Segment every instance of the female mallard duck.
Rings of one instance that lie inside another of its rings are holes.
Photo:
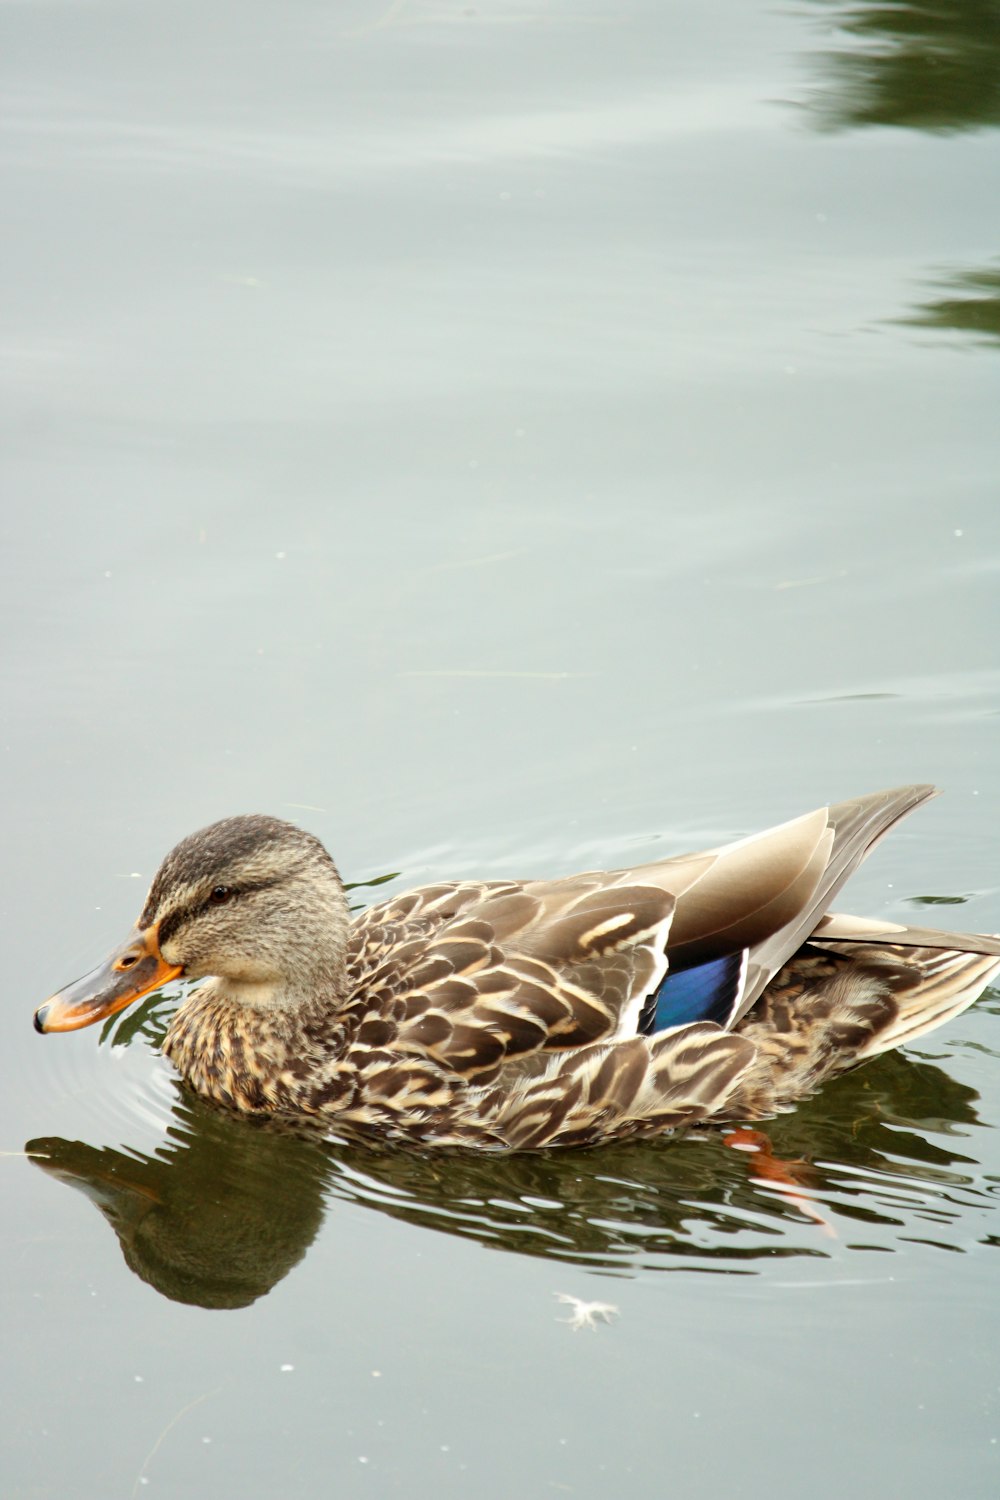
[[[584,1145],[701,1122],[753,1119],[788,1107],[829,1077],[935,1027],[969,1006],[1000,969],[1000,938],[937,932],[827,913],[829,902],[876,842],[901,818],[935,794],[930,786],[910,786],[841,803],[724,847],[633,869],[546,881],[459,882],[419,888],[351,917],[338,871],[318,839],[297,827],[263,815],[228,818],[184,839],[166,858],[153,881],[136,930],[105,964],[45,1002],[34,1015],[38,1031],[70,1030],[92,1024],[178,976],[208,979],[177,1009],[163,1049],[195,1090],[228,1106],[255,1113],[285,1112],[329,1119],[332,1130],[398,1142],[522,1149]]]

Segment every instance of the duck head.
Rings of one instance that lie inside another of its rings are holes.
[[[99,967],[51,997],[35,1011],[34,1024],[39,1032],[74,1030],[100,1021],[173,979],[211,977],[219,997],[266,1011],[294,1007],[321,993],[328,1003],[343,993],[349,912],[340,877],[328,853],[315,837],[294,825],[261,814],[227,818],[183,839],[164,860],[153,881],[134,931]]]

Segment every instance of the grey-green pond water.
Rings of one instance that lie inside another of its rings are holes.
[[[541,874],[635,861],[736,837],[830,800],[901,781],[936,779],[949,794],[901,828],[852,882],[846,909],[983,930],[1000,928],[1000,14],[995,3],[895,4],[524,0],[163,4],[27,0],[3,7],[2,543],[5,989],[2,1030],[2,1493],[17,1500],[362,1495],[509,1500],[514,1496],[993,1497],[1000,1491],[1000,993],[911,1049],[842,1079],[769,1130],[776,1154],[807,1163],[807,1208],[782,1197],[716,1136],[544,1158],[460,1161],[323,1146],[223,1119],[186,1095],[138,1028],[130,1045],[33,1034],[33,1005],[98,959],[133,921],[155,864],[180,835],[227,812],[260,810],[300,819],[327,842],[350,881],[401,871],[395,887],[467,873]],[[563,1297],[612,1304],[611,1320],[575,1332]]]

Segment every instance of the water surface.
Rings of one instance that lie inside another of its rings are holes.
[[[991,5],[625,3],[153,4],[26,2],[4,7],[2,385],[5,848],[0,890],[7,943],[2,1109],[5,1493],[18,1497],[404,1495],[655,1494],[995,1496],[1000,1480],[995,1253],[1000,1245],[1000,996],[995,992],[944,1030],[839,1081],[768,1129],[775,1156],[801,1164],[796,1200],[713,1133],[639,1147],[502,1161],[366,1152],[246,1126],[191,1100],[155,1052],[156,1008],[135,1029],[39,1039],[29,1025],[34,1004],[93,963],[134,920],[152,870],[177,837],[222,814],[260,809],[301,820],[327,842],[351,881],[399,870],[396,886],[469,873],[529,875],[638,861],[744,834],[824,802],[901,781],[936,779],[949,794],[905,825],[851,883],[849,909],[996,931],[999,701],[998,27]],[[574,1331],[563,1295],[618,1308],[608,1322]]]

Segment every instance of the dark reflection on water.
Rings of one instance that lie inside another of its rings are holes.
[[[142,1279],[174,1301],[218,1308],[245,1307],[270,1290],[304,1255],[323,1221],[323,1185],[330,1165],[320,1144],[256,1128],[218,1114],[191,1097],[179,1097],[166,1143],[151,1156],[54,1138],[33,1140],[25,1148],[48,1174],[82,1190],[100,1210],[115,1231],[128,1266]]]
[[[54,1138],[33,1140],[25,1147],[44,1171],[86,1193],[114,1228],[127,1264],[140,1277],[172,1300],[215,1308],[243,1307],[263,1296],[301,1260],[329,1211],[340,1202],[359,1203],[410,1223],[476,1240],[484,1245],[626,1275],[642,1268],[749,1272],[761,1257],[828,1255],[832,1242],[805,1209],[865,1226],[865,1247],[891,1250],[904,1239],[961,1249],[970,1207],[994,1208],[989,1187],[977,1186],[978,1164],[963,1148],[968,1129],[977,1125],[976,1094],[933,1066],[890,1055],[835,1083],[793,1113],[768,1125],[774,1151],[782,1160],[797,1159],[809,1202],[797,1201],[754,1177],[754,1157],[728,1148],[721,1132],[578,1152],[518,1156],[393,1152],[330,1142],[224,1114],[178,1085],[165,1144],[151,1156]],[[848,1244],[863,1243],[852,1224]]]
[[[917,305],[903,321],[907,324],[971,335],[988,342],[1000,341],[1000,264],[980,270],[957,271],[942,287],[942,295]]]
[[[855,40],[851,48],[833,47],[818,58],[825,86],[814,102],[815,119],[824,128],[887,125],[942,132],[974,129],[1000,123],[1000,13],[995,0],[937,0],[931,5],[868,3],[846,3],[842,0],[815,0],[829,13],[831,21]]]

